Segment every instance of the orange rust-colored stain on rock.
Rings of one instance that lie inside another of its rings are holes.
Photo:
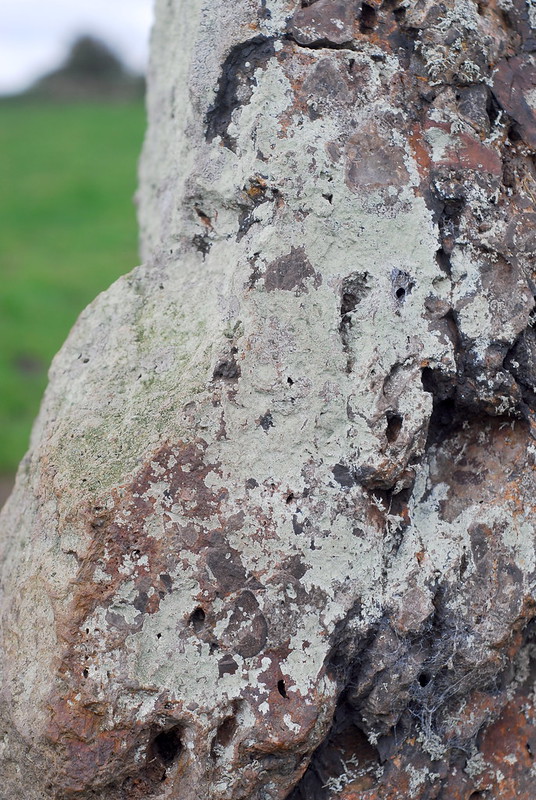
[[[472,434],[470,425],[462,438],[461,433],[450,440],[444,452],[437,461],[437,476],[451,487],[448,500],[443,505],[444,512],[452,518],[472,503],[503,504],[506,497],[512,504],[512,512],[522,506],[523,500],[519,478],[526,461],[526,449],[529,444],[528,426],[521,421],[506,425],[502,419],[489,418],[484,431],[479,427]],[[492,488],[497,485],[501,486],[501,493],[497,494]]]
[[[525,790],[530,787],[534,788],[534,778],[530,773],[534,763],[534,755],[536,751],[536,716],[534,706],[524,693],[518,693],[514,699],[507,705],[496,722],[489,727],[485,733],[480,748],[485,760],[505,777],[497,781],[504,798],[519,797],[519,792],[524,786]],[[478,787],[488,791],[493,790],[493,779],[483,777]]]
[[[57,761],[59,768],[55,779],[65,792],[66,797],[75,796],[94,782],[101,773],[113,775],[114,771],[125,758],[125,742],[138,743],[139,732],[134,724],[126,728],[105,729],[105,709],[91,709],[82,705],[79,697],[70,695],[57,700],[53,707],[53,715],[48,732],[48,739],[56,745],[57,752],[60,757]]]
[[[63,697],[58,697],[53,707],[53,713],[47,734],[51,742],[59,742],[63,737],[68,736],[83,741],[91,739],[99,725],[99,714],[87,708],[83,708],[71,694]]]
[[[480,690],[475,690],[460,702],[459,706],[451,716],[452,723],[449,729],[446,733],[446,741],[451,742],[455,742],[465,738],[469,739],[477,734],[481,728],[484,721],[489,721],[493,719],[500,707],[497,700],[492,696]]]
[[[63,654],[60,672],[65,688],[61,696],[55,695],[48,700],[51,712],[48,734],[49,741],[61,743],[70,780],[88,785],[97,780],[102,764],[106,761],[112,771],[118,742],[128,751],[136,742],[138,734],[134,723],[126,733],[120,725],[109,731],[104,708],[115,699],[108,694],[107,685],[121,679],[120,675],[105,674],[113,652],[118,653],[119,663],[126,636],[140,630],[146,616],[157,613],[161,601],[173,588],[171,575],[181,563],[181,537],[186,534],[191,550],[211,547],[220,537],[217,529],[210,534],[203,526],[203,520],[222,516],[227,490],[206,488],[205,477],[218,467],[204,462],[205,443],[201,440],[162,446],[140,471],[131,484],[115,490],[113,494],[114,507],[104,512],[93,507],[81,510],[81,515],[92,530],[93,540],[73,587],[72,604],[57,626],[69,645]],[[126,583],[131,587],[133,616],[123,617],[113,601]],[[144,520],[160,518],[161,536],[148,535],[144,528]],[[181,504],[182,525],[173,522],[170,510],[177,501]],[[240,524],[240,516],[226,517],[230,528]],[[97,610],[101,621],[96,628],[93,616]],[[187,629],[188,619],[176,621]],[[104,582],[97,576],[98,572],[105,577]]]
[[[448,137],[443,146],[442,155],[432,160],[434,166],[443,166],[480,171],[484,171],[496,177],[501,177],[503,168],[501,158],[495,149],[486,145],[476,138],[464,132],[454,132],[450,123],[426,120],[423,129],[431,135],[440,131]]]
[[[412,800],[419,800],[423,793],[416,794],[410,791],[410,780],[408,775],[401,773],[397,778],[398,784],[395,786],[386,786],[382,785],[369,788],[364,790],[360,787],[357,788],[351,783],[343,789],[339,796],[341,800],[407,800],[409,797]]]
[[[428,182],[429,178],[429,173],[432,162],[429,148],[424,137],[423,130],[420,124],[416,122],[411,129],[408,139],[415,162],[420,176],[422,180]]]
[[[534,769],[536,749],[536,716],[531,688],[526,683],[505,706],[496,721],[489,725],[481,735],[479,745],[483,765],[472,779],[465,769],[459,769],[450,773],[438,800],[470,800],[482,797],[488,800],[531,800],[534,796]]]
[[[277,649],[267,649],[270,622],[284,630],[283,623],[262,613],[256,592],[263,589],[262,580],[294,586],[298,602],[308,600],[299,580],[305,570],[299,559],[282,554],[281,563],[269,576],[248,573],[237,550],[228,542],[229,535],[242,529],[245,518],[238,499],[229,506],[227,488],[209,488],[208,473],[218,473],[219,465],[207,462],[205,442],[198,440],[165,445],[152,455],[131,482],[114,491],[112,505],[82,509],[81,514],[93,531],[93,541],[73,588],[73,600],[63,625],[69,645],[63,654],[61,668],[62,694],[51,695],[48,739],[58,747],[55,781],[71,794],[85,787],[97,788],[120,773],[128,783],[131,797],[149,796],[163,773],[162,760],[150,758],[151,732],[164,720],[185,722],[196,730],[196,736],[205,738],[196,715],[199,703],[187,705],[169,689],[157,691],[151,682],[144,687],[133,677],[127,638],[140,632],[173,590],[176,571],[192,576],[192,610],[173,620],[177,651],[187,642],[206,647],[214,661],[215,681],[229,674],[244,675],[240,700],[255,710],[261,731],[254,746],[259,757],[293,752],[299,745],[305,755],[329,723],[329,709],[321,696],[304,698],[280,667],[289,654],[289,639],[280,638]],[[272,525],[270,513],[252,510],[252,517],[260,527],[251,534],[261,545]],[[291,522],[286,491],[275,485],[260,489],[287,511]],[[256,774],[242,765],[243,752],[236,744],[235,756],[244,771],[242,780],[255,782]],[[140,690],[149,697],[151,710],[138,717]],[[249,670],[260,670],[258,682],[250,686],[246,678]],[[175,509],[181,507],[178,521]]]

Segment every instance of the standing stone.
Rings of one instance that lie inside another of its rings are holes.
[[[149,128],[142,161],[139,200],[144,265],[118,281],[83,313],[51,368],[50,383],[12,496],[2,516],[2,701],[0,743],[0,792],[5,800],[405,800],[533,800],[536,777],[535,653],[536,343],[534,312],[536,234],[534,8],[521,0],[359,1],[347,0],[158,0],[149,85]]]

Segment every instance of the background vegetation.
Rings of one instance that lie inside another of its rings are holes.
[[[119,276],[138,264],[135,211],[132,200],[136,185],[136,168],[145,126],[145,114],[142,99],[111,104],[95,99],[69,103],[49,102],[30,94],[25,97],[0,101],[0,332],[0,475],[13,473],[27,446],[31,426],[45,386],[48,366],[82,308]]]

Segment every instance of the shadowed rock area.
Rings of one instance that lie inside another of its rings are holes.
[[[158,3],[149,86],[149,126],[141,167],[139,202],[144,265],[122,278],[85,310],[55,361],[30,448],[2,517],[2,667],[0,777],[10,800],[466,800],[533,800],[536,775],[535,497],[536,437],[534,45],[530,8],[518,0],[508,6],[465,0],[365,3],[336,0],[224,0],[166,3]]]

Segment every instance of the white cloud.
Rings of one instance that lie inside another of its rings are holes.
[[[153,14],[153,0],[3,0],[0,18],[0,93],[14,92],[23,88],[46,71],[58,66],[72,42],[78,35],[88,33],[99,37],[116,50],[129,66],[137,70],[145,69],[149,32]]]

